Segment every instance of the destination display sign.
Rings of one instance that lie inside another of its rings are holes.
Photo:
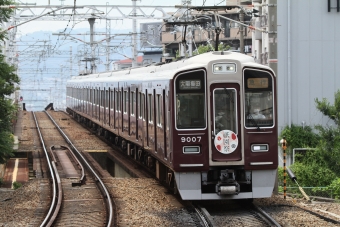
[[[248,88],[268,88],[268,78],[248,78],[247,80],[247,84]]]
[[[201,81],[199,80],[181,80],[179,81],[180,87],[179,85],[181,91],[182,90],[196,90],[201,89]]]

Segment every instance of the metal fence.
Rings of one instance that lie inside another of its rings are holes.
[[[335,199],[335,197],[332,190],[327,189],[327,187],[302,187],[302,188],[306,194],[310,197],[321,197],[331,199]],[[286,187],[286,193],[292,195],[292,196],[303,197],[303,196],[300,190],[299,191],[299,187]],[[280,191],[282,190],[283,193],[283,187],[280,187]]]

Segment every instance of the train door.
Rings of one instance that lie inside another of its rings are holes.
[[[114,92],[112,88],[110,88],[109,97],[109,127],[112,128],[113,124],[112,118],[115,116],[113,116],[114,114],[114,104],[113,106],[114,100]]]
[[[138,140],[138,121],[139,113],[138,109],[139,103],[138,96],[139,92],[138,94],[138,88],[136,88],[136,91],[133,96],[135,100],[135,103],[133,104],[135,109],[134,108],[135,120],[135,124],[134,126],[136,131],[135,132],[135,137],[137,142]]]
[[[136,137],[136,128],[137,122],[136,117],[137,119],[136,110],[136,89],[133,87],[131,87],[130,92],[130,102],[129,125],[129,135],[132,137]],[[137,91],[138,93],[138,90]]]
[[[115,130],[117,129],[119,134],[120,130],[121,114],[121,92],[118,86],[115,90],[115,102],[114,119],[114,126]]]
[[[121,135],[122,127],[122,104],[121,106],[122,100],[122,88],[121,90],[118,86],[116,100],[116,116],[115,120],[116,124],[116,127],[118,131],[118,134]]]
[[[155,106],[156,113],[155,120],[156,120],[155,124],[156,132],[155,136],[156,140],[156,151],[159,152],[160,157],[166,154],[165,140],[166,138],[166,131],[165,104],[165,90],[159,90],[156,95],[155,98],[156,99]]]
[[[211,149],[212,152],[211,157],[212,161],[216,162],[235,161],[240,161],[242,157],[240,125],[240,105],[239,94],[240,88],[239,84],[231,84],[213,84],[210,86],[211,96],[210,95],[211,111],[212,134]]]
[[[142,146],[144,146],[144,142],[145,140],[143,138],[146,133],[145,128],[144,129],[146,119],[145,110],[145,95],[142,91],[138,92],[138,101],[137,99],[138,105],[137,103],[138,111],[137,109],[138,115],[138,119],[137,128],[136,139],[138,144]]]
[[[125,86],[122,91],[123,98],[122,103],[122,135],[129,136],[129,101],[129,88],[128,90]]]
[[[150,116],[151,96],[152,98],[151,94],[148,93],[148,90],[146,90],[145,95],[145,125],[144,144],[145,146],[149,147],[150,143],[149,145],[149,122]]]

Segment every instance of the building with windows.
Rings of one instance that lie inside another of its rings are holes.
[[[131,68],[132,66],[132,59],[125,59],[123,60],[117,61],[113,63],[113,70],[120,70],[128,68]],[[138,56],[137,59],[137,64],[138,66],[142,66],[143,62],[143,56]]]
[[[307,125],[313,126],[319,124],[333,126],[334,122],[322,114],[316,109],[315,98],[321,100],[325,98],[332,104],[334,104],[334,93],[340,89],[340,54],[340,29],[338,22],[340,19],[339,1],[325,1],[313,0],[305,1],[283,0],[277,0],[278,56],[278,81],[279,125],[282,130],[287,125],[295,124],[304,126]]]
[[[278,108],[278,127],[279,133],[287,126],[295,125],[302,126],[311,126],[320,125],[332,127],[336,124],[328,117],[324,116],[316,107],[315,99],[322,100],[324,97],[333,106],[335,93],[340,90],[340,64],[340,55],[338,54],[340,38],[340,29],[337,23],[340,18],[340,2],[335,0],[323,1],[313,0],[305,1],[283,0],[252,0],[252,3],[259,12],[260,17],[255,20],[255,26],[265,30],[266,32],[253,31],[253,55],[258,62],[269,66],[275,59],[277,63],[277,78],[278,88],[277,92]],[[277,59],[270,58],[271,51],[268,49],[272,43],[277,44]],[[277,17],[277,21],[274,27],[269,26],[273,19]],[[271,31],[275,31],[276,35],[272,38],[268,37]],[[270,7],[276,7],[276,12],[270,13]]]
[[[181,52],[183,45],[187,56],[191,56],[195,51],[199,45],[210,45],[214,50],[216,38],[216,25],[217,27],[216,18],[212,15],[207,15],[203,16],[197,13],[196,18],[201,22],[196,25],[187,25],[186,29],[184,25],[174,25],[165,23],[162,29],[161,41],[163,45],[163,53],[167,55],[167,57],[175,57],[177,51]],[[222,18],[217,17],[218,22],[220,23],[221,31],[219,35],[219,42],[230,46],[230,50],[240,51],[240,26],[238,23]],[[244,27],[244,39],[245,53],[252,54],[252,33],[250,29]],[[225,17],[238,21],[240,20],[239,8],[231,8],[220,14]],[[235,0],[231,1],[227,1],[227,5],[240,5],[241,0]],[[251,17],[246,15],[244,17],[245,23],[250,23]]]

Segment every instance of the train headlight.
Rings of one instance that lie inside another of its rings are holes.
[[[213,65],[213,72],[214,74],[229,73],[235,73],[236,71],[236,65],[232,63],[217,63]]]
[[[269,145],[267,144],[255,144],[251,145],[251,148],[252,152],[268,152],[269,150]]]
[[[196,154],[200,153],[200,147],[198,146],[183,146],[183,153],[186,154]]]
[[[223,67],[221,66],[215,66],[214,68],[214,72],[218,72],[222,71]]]

